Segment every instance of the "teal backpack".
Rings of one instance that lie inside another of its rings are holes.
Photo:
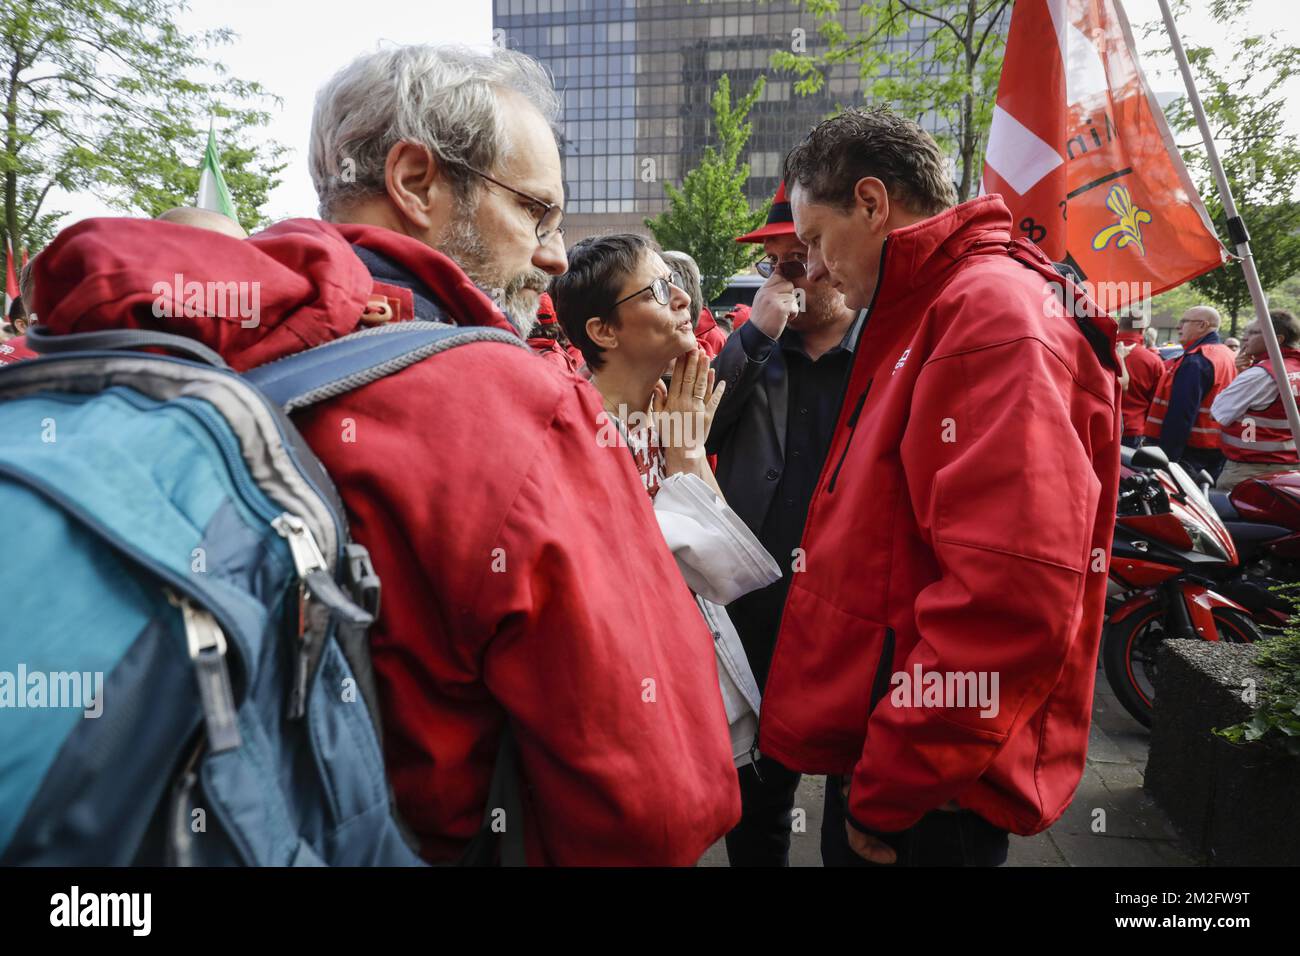
[[[419,865],[395,817],[385,776],[367,630],[379,611],[380,587],[364,548],[349,539],[344,509],[325,470],[286,414],[350,391],[458,345],[487,339],[523,344],[500,331],[419,321],[378,326],[239,375],[200,342],[140,330],[28,337],[44,357],[0,369],[0,562],[8,581],[0,627],[0,865]],[[512,745],[505,734],[481,831],[462,863],[522,863],[522,826],[510,827],[502,839],[488,827],[494,807],[521,821]],[[179,352],[183,357],[130,350],[144,347]]]

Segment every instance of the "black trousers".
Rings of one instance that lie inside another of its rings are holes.
[[[792,813],[796,791],[802,775],[784,767],[771,758],[760,757],[757,763],[740,768],[738,772],[742,803],[742,819],[725,837],[729,865],[733,867],[788,867],[792,830]]]
[[[1181,462],[1189,471],[1194,481],[1198,471],[1204,468],[1210,475],[1212,480],[1216,480],[1224,467],[1226,460],[1220,451],[1212,449],[1186,448],[1183,453]]]
[[[897,866],[924,867],[944,866],[963,867],[998,866],[1006,862],[1009,843],[1007,831],[997,828],[970,810],[950,811],[935,810],[927,814],[913,827],[899,832],[873,834],[893,848],[897,855]],[[843,777],[827,776],[824,817],[821,838],[823,866],[879,866],[862,858],[849,846],[841,790]]]

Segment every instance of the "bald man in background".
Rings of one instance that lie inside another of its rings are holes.
[[[1159,444],[1171,461],[1179,461],[1188,467],[1194,477],[1202,468],[1216,480],[1226,460],[1220,450],[1219,429],[1211,414],[1212,403],[1237,375],[1234,352],[1221,343],[1218,333],[1221,322],[1220,313],[1208,306],[1196,306],[1186,311],[1178,325],[1178,335],[1184,351],[1165,373],[1157,387],[1146,422],[1145,445]]]
[[[236,221],[218,212],[191,207],[174,207],[155,218],[159,220],[190,226],[220,233],[239,239],[245,239],[248,235]]]

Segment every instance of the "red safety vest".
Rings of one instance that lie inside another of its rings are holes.
[[[1238,420],[1221,428],[1221,448],[1226,458],[1236,461],[1256,463],[1296,463],[1300,461],[1279,392],[1272,402],[1263,407],[1250,409]],[[1300,349],[1284,348],[1282,352],[1292,395],[1300,394]],[[1256,366],[1264,369],[1272,379],[1274,369],[1269,359]]]
[[[1212,384],[1203,396],[1187,442],[1188,447],[1213,450],[1220,449],[1219,427],[1211,415],[1210,410],[1213,400],[1236,377],[1235,354],[1223,344],[1211,343],[1198,346],[1184,353],[1169,366],[1158,385],[1146,420],[1145,434],[1148,439],[1156,440],[1160,439],[1175,376],[1184,359],[1191,354],[1200,353],[1211,362],[1214,375]]]

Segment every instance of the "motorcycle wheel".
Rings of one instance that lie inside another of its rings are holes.
[[[1155,695],[1156,660],[1160,645],[1168,636],[1165,629],[1164,608],[1153,604],[1115,625],[1108,624],[1103,637],[1102,660],[1107,680],[1119,701],[1134,718],[1148,728],[1151,724]],[[1232,643],[1249,643],[1259,640],[1263,636],[1250,616],[1231,608],[1215,607],[1212,612],[1220,640]]]

